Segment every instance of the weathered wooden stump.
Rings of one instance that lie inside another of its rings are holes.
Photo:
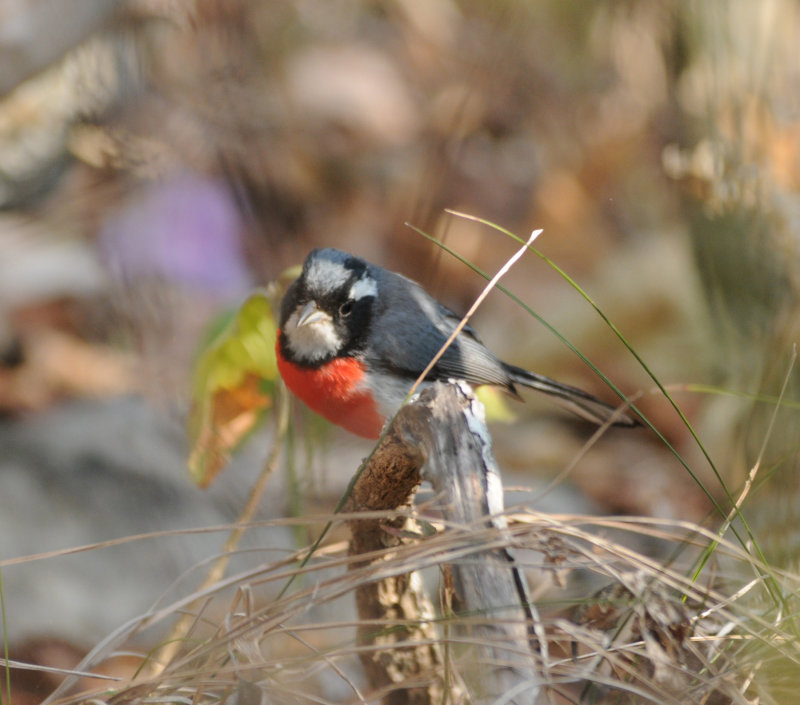
[[[384,703],[394,705],[451,702],[535,704],[541,688],[531,647],[531,613],[524,576],[505,548],[485,548],[469,543],[446,567],[452,575],[453,600],[458,612],[451,624],[460,644],[471,651],[460,659],[471,666],[457,678],[444,662],[441,636],[433,620],[434,610],[415,573],[402,571],[400,530],[406,525],[407,512],[392,519],[370,517],[351,521],[351,554],[374,554],[353,564],[353,569],[374,568],[377,578],[358,588],[356,598],[361,625],[359,636],[362,663],[374,688],[384,690]],[[353,512],[408,509],[422,479],[430,482],[437,496],[447,498],[441,509],[446,526],[488,526],[504,532],[503,492],[481,406],[466,385],[437,383],[400,411],[354,485],[348,509]]]

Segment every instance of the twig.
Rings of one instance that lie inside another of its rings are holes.
[[[277,419],[273,445],[261,473],[249,493],[247,501],[225,543],[220,556],[212,565],[203,581],[197,590],[198,595],[204,593],[221,580],[224,575],[231,556],[259,507],[265,488],[278,463],[283,446],[282,442],[288,428],[289,414],[289,405],[286,391],[278,396]],[[189,606],[172,628],[164,641],[164,646],[154,652],[149,663],[148,675],[152,677],[158,676],[170,663],[194,624],[195,619],[193,606]]]

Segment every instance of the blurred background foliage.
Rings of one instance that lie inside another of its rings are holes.
[[[579,281],[679,400],[734,496],[758,458],[761,470],[745,513],[763,532],[770,560],[796,568],[799,487],[796,409],[773,402],[754,402],[745,395],[777,396],[788,373],[786,401],[800,402],[791,349],[798,338],[798,248],[800,165],[800,7],[795,0],[665,2],[661,0],[492,0],[189,0],[83,0],[66,13],[58,1],[2,2],[0,6],[0,392],[4,440],[20,454],[19,437],[46,444],[47,434],[20,434],[31,422],[75,400],[109,401],[122,395],[141,394],[168,416],[185,416],[192,359],[210,319],[321,245],[334,245],[406,273],[457,310],[464,310],[484,283],[404,224],[432,233],[485,270],[495,271],[515,249],[496,232],[445,213],[447,207],[489,219],[521,235],[543,227],[537,247]],[[641,408],[686,457],[714,496],[725,496],[678,417],[593,311],[549,267],[529,256],[510,273],[506,284],[569,339],[626,392],[642,391]],[[701,491],[655,439],[614,435],[604,439],[568,478],[598,510],[703,520],[710,508]],[[603,385],[562,344],[504,297],[494,293],[474,323],[486,341],[505,358],[604,395]],[[532,404],[514,408],[525,419],[496,431],[501,464],[525,478],[556,475],[587,437],[586,428]],[[4,528],[0,557],[20,554],[16,527]],[[735,395],[703,395],[680,389],[691,382],[719,386]],[[107,431],[93,422],[76,431],[88,440]]]

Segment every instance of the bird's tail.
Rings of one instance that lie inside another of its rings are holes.
[[[505,365],[507,371],[513,382],[551,396],[555,402],[588,421],[601,425],[611,420],[611,424],[617,426],[632,427],[641,426],[640,422],[621,408],[614,407],[577,388],[556,381],[512,365]]]

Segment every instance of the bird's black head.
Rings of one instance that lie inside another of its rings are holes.
[[[375,269],[364,260],[332,248],[314,249],[306,258],[300,277],[290,285],[281,304],[280,321],[282,354],[296,364],[316,367],[339,356],[357,356],[363,349],[370,326],[374,302],[378,294],[378,282],[375,276]]]

